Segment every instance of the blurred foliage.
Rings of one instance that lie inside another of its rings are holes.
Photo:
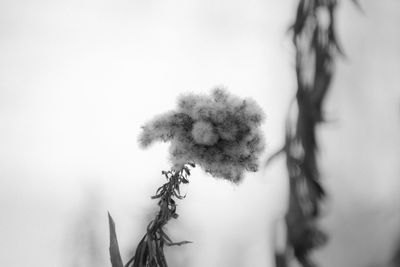
[[[399,267],[400,265],[400,239],[397,243],[397,247],[394,252],[391,261],[392,266],[397,267]]]
[[[284,255],[277,255],[277,263],[279,267],[288,266],[293,255],[303,267],[311,267],[316,265],[310,258],[310,253],[315,249],[325,244],[328,236],[319,228],[318,221],[320,214],[320,206],[326,194],[320,180],[320,175],[317,160],[317,152],[318,148],[316,134],[316,127],[324,121],[323,106],[326,95],[330,87],[333,75],[335,57],[343,53],[336,36],[335,22],[336,0],[300,0],[297,9],[295,21],[291,29],[293,33],[293,41],[295,48],[297,90],[295,98],[291,105],[286,124],[285,146],[268,160],[283,152],[286,156],[286,161],[290,182],[289,208],[286,216],[287,232],[287,247]]]

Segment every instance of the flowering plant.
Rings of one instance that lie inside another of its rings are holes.
[[[259,127],[265,116],[260,108],[252,99],[241,99],[228,93],[221,89],[215,89],[210,96],[189,94],[180,97],[178,103],[178,109],[158,116],[143,126],[143,130],[139,137],[139,142],[144,149],[156,141],[170,141],[170,159],[173,165],[172,170],[161,172],[168,181],[158,189],[152,199],[159,199],[158,204],[161,210],[149,224],[146,233],[138,244],[135,254],[124,267],[167,267],[167,262],[163,251],[164,246],[182,245],[190,242],[186,241],[178,242],[173,242],[163,229],[171,218],[177,219],[175,198],[184,199],[180,192],[180,185],[188,183],[189,168],[198,165],[215,177],[224,178],[237,184],[243,177],[244,170],[257,172],[258,166],[258,158],[264,147],[263,139]],[[114,223],[110,215],[110,254],[113,267],[123,267],[122,259],[119,252]]]

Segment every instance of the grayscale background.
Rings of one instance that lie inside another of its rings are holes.
[[[127,260],[158,207],[149,197],[163,181],[160,172],[169,168],[166,144],[157,144],[144,151],[136,144],[140,126],[155,115],[174,108],[176,97],[182,92],[208,92],[216,86],[223,86],[236,95],[255,98],[267,115],[264,131],[268,145],[265,157],[283,145],[284,121],[290,101],[295,92],[294,53],[288,28],[294,19],[297,0],[89,0],[0,0],[0,266],[15,267],[25,266],[98,267],[109,266],[107,210],[115,217],[123,260]],[[327,246],[314,254],[322,267],[384,267],[400,240],[400,23],[400,2],[396,0],[361,0],[362,13],[348,0],[341,0],[338,12],[338,33],[347,56],[338,60],[335,79],[327,100],[325,111],[330,122],[319,127],[320,159],[323,181],[330,196],[324,208],[323,226],[331,237]],[[192,240],[193,244],[166,250],[172,267],[273,267],[274,250],[282,244],[281,226],[287,203],[288,186],[284,161],[282,157],[267,169],[247,175],[240,187],[215,179],[196,168],[187,189],[188,197],[179,203],[179,219],[169,224],[168,231],[177,240]]]

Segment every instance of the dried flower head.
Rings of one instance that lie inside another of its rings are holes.
[[[147,147],[155,141],[171,141],[170,158],[175,168],[179,168],[188,162],[194,162],[215,177],[220,177],[235,182],[239,182],[243,176],[245,170],[256,172],[258,168],[258,158],[264,148],[264,144],[261,131],[259,127],[264,118],[264,114],[260,107],[252,99],[241,99],[228,93],[222,89],[215,89],[210,96],[204,95],[187,94],[179,98],[177,110],[168,112],[155,118],[143,126],[143,130],[139,137],[139,141],[142,147]]]

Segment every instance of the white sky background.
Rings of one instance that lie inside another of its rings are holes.
[[[327,229],[331,234],[331,240],[318,258],[321,263],[329,262],[326,266],[388,266],[382,264],[391,256],[394,242],[399,242],[400,236],[400,161],[400,33],[398,29],[400,22],[400,2],[395,0],[373,1],[375,0],[361,1],[364,11],[364,15],[356,10],[350,2],[343,0],[342,8],[338,14],[339,34],[348,59],[339,60],[334,86],[329,94],[326,104],[327,115],[334,123],[323,126],[320,133],[322,169],[325,183],[331,198],[328,203],[324,222]]]
[[[281,123],[286,112],[289,95],[293,90],[291,49],[285,32],[294,9],[288,3],[259,1],[90,1],[1,1],[0,83],[1,157],[0,205],[2,209],[0,266],[34,265],[39,266],[67,265],[77,257],[85,258],[85,235],[81,241],[74,241],[72,228],[76,223],[76,216],[91,210],[98,220],[88,219],[85,228],[100,228],[100,266],[108,266],[106,210],[110,210],[116,220],[123,252],[133,247],[136,239],[142,234],[156,204],[148,198],[162,182],[161,170],[168,169],[166,145],[156,145],[148,151],[138,149],[137,138],[141,125],[155,115],[173,108],[178,94],[187,91],[206,92],[218,85],[224,85],[232,92],[243,97],[252,96],[264,107],[268,117],[266,131],[271,149],[279,145],[283,135]],[[203,175],[197,170],[188,189],[188,197],[180,207],[182,226],[169,228],[176,236],[195,241],[191,247],[175,250],[186,251],[190,266],[235,266],[227,259],[241,248],[243,255],[236,260],[256,259],[256,263],[244,263],[265,265],[270,259],[267,248],[272,237],[268,238],[268,220],[277,216],[267,216],[284,208],[284,180],[274,175],[275,179],[258,178],[238,188]],[[252,248],[249,253],[242,250],[241,244]],[[87,208],[90,201],[101,207]],[[81,243],[71,250],[69,243]],[[275,199],[268,201],[274,191]],[[274,189],[270,184],[281,185]],[[223,256],[214,255],[219,250]]]
[[[2,213],[0,224],[0,266],[72,266],[70,262],[86,254],[85,233],[77,242],[74,225],[83,225],[104,237],[99,237],[100,262],[95,266],[108,266],[108,255],[106,210],[110,210],[115,219],[124,256],[135,244],[155,210],[155,202],[148,198],[163,181],[159,173],[168,167],[166,145],[157,144],[147,151],[138,149],[136,140],[141,125],[153,116],[174,107],[177,94],[188,91],[205,92],[218,85],[224,85],[234,94],[253,97],[263,106],[267,116],[265,130],[269,154],[283,142],[283,120],[294,88],[293,57],[289,36],[285,32],[294,15],[293,1],[164,0],[96,1],[16,1],[0,1],[0,206]],[[398,169],[399,126],[399,36],[394,25],[399,25],[400,6],[395,0],[364,1],[367,18],[346,3],[341,14],[340,33],[350,61],[339,63],[337,81],[327,103],[329,114],[340,122],[326,127],[322,133],[322,151],[324,171],[333,199],[327,220],[328,228],[336,233],[322,255],[321,261],[328,259],[324,266],[363,266],[373,258],[379,260],[385,256],[391,244],[387,237],[393,236],[394,223],[377,232],[379,220],[366,224],[372,229],[352,235],[357,218],[370,218],[394,199]],[[239,188],[206,176],[196,170],[187,189],[188,196],[179,207],[180,218],[168,228],[176,240],[187,239],[196,243],[169,251],[172,259],[179,253],[185,255],[174,262],[175,266],[264,266],[271,265],[272,223],[284,209],[286,183],[281,166],[274,166],[267,172],[250,175]],[[368,232],[375,232],[375,244],[365,244],[363,237]],[[342,250],[349,237],[360,245]],[[333,264],[332,256],[341,258],[340,264]],[[365,257],[365,251],[375,251],[376,255]],[[352,204],[361,208],[355,213]],[[84,217],[77,221],[76,215]]]

